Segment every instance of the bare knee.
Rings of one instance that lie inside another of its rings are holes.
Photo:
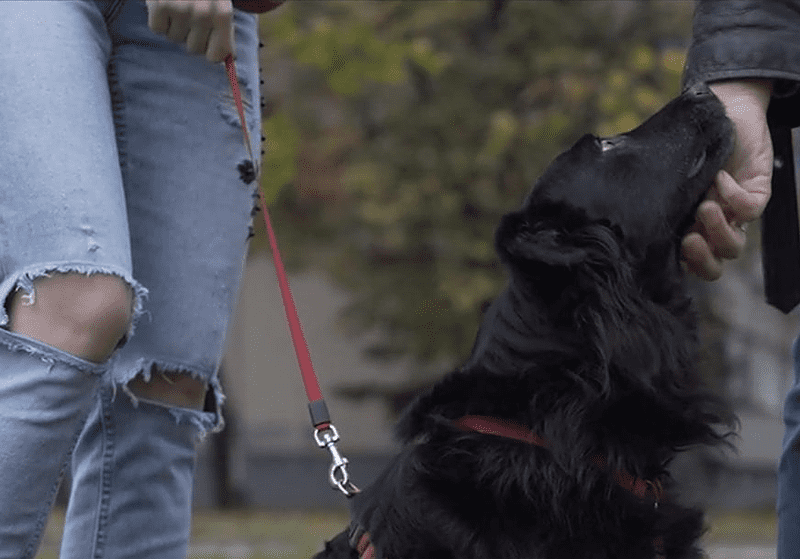
[[[206,389],[206,383],[187,374],[166,372],[162,372],[153,367],[149,381],[145,381],[142,376],[135,377],[127,386],[136,396],[176,406],[201,410],[205,401]]]
[[[33,303],[25,292],[19,290],[12,294],[8,303],[10,322],[8,327],[11,331],[31,337],[89,361],[102,362],[109,357],[128,330],[132,315],[133,292],[129,285],[118,276],[102,274],[89,275],[74,273],[52,273],[46,277],[35,278]]]

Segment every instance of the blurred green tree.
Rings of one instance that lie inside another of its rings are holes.
[[[493,233],[501,214],[518,206],[548,162],[587,131],[610,136],[633,128],[679,92],[679,81],[691,24],[692,2],[643,2],[509,1],[498,16],[491,11],[497,2],[306,1],[289,3],[261,20],[263,75],[281,86],[266,85],[264,182],[289,267],[321,266],[354,297],[341,318],[353,333],[370,331],[379,335],[368,354],[382,360],[411,355],[418,364],[415,381],[423,381],[429,364],[463,360],[470,351],[483,306],[501,289],[505,279],[492,247]],[[263,250],[263,242],[256,239],[254,250]]]

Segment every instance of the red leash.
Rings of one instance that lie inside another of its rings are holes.
[[[336,444],[339,440],[338,432],[332,423],[313,366],[282,260],[278,249],[277,242],[268,212],[262,185],[260,190],[261,206],[272,251],[276,274],[279,285],[292,340],[306,393],[309,401],[308,406],[314,428],[314,440],[320,448],[327,448],[333,457],[329,472],[329,483],[349,497],[358,492],[358,488],[350,481],[347,469],[348,460],[339,453]],[[230,54],[224,59],[233,96],[239,116],[246,148],[250,159],[239,166],[243,182],[250,183],[258,177],[259,171],[252,150],[233,58]]]
[[[523,425],[509,420],[487,416],[467,415],[455,421],[457,427],[478,432],[517,440],[541,447],[547,448],[547,442]],[[656,510],[663,496],[663,488],[659,481],[654,482],[636,477],[623,470],[613,472],[613,478],[620,486],[641,499],[652,499]],[[372,559],[372,556],[363,554],[371,549],[374,555],[374,548],[369,539],[369,535],[365,534],[362,538],[367,538],[357,543],[357,549],[360,559]],[[665,559],[664,540],[662,535],[654,537],[653,544],[655,554],[653,559]],[[592,461],[602,469],[607,469],[608,464],[604,456],[598,454],[592,457]]]

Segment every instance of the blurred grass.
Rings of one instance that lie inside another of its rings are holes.
[[[724,511],[708,511],[707,515],[711,528],[707,536],[708,541],[713,542],[740,543],[757,543],[774,544],[777,536],[777,517],[774,509],[764,509],[760,510]]]
[[[307,559],[320,550],[323,542],[343,530],[348,525],[348,513],[344,510],[311,511],[283,510],[256,510],[228,511],[196,510],[193,515],[192,534],[188,559]],[[57,559],[63,529],[64,509],[57,508],[50,517],[41,549],[35,559]]]
[[[349,524],[347,511],[274,511],[246,511],[221,513],[214,511],[200,511],[195,513],[193,521],[192,542],[195,553],[189,557],[208,559],[221,559],[235,556],[233,546],[237,542],[248,542],[251,553],[240,556],[248,559],[277,558],[287,559],[302,558],[307,559],[320,550],[323,542],[342,531]],[[228,544],[225,554],[214,552],[213,547],[222,543]]]
[[[199,510],[194,513],[189,559],[308,559],[321,548],[322,542],[340,532],[348,524],[348,516],[345,510],[335,511],[260,510],[224,512],[205,510]],[[708,543],[774,543],[776,535],[776,516],[773,510],[756,510],[752,511],[709,511],[708,516],[712,528],[707,539]],[[48,524],[43,545],[36,559],[57,559],[63,526],[64,512],[56,508]]]

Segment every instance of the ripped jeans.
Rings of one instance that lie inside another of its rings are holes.
[[[777,559],[800,559],[800,335],[793,344],[794,382],[786,397],[783,414],[784,432],[782,450],[778,466],[778,480],[777,502],[778,524]]]
[[[187,553],[196,444],[206,433],[222,427],[220,407],[224,399],[216,374],[243,269],[256,187],[242,183],[237,167],[247,156],[224,65],[211,63],[148,29],[145,0],[0,1],[0,284],[0,365],[0,559],[34,558],[62,475],[69,469],[73,481],[60,558],[184,558]],[[121,277],[134,293],[133,322],[121,346],[104,363],[91,362],[9,329],[8,300],[18,289],[32,305],[37,297],[33,281],[55,272],[103,273]],[[259,153],[260,126],[257,16],[236,10],[237,65],[254,152]],[[208,386],[207,407],[202,411],[135,397],[128,385],[134,378],[149,381],[152,370],[190,375]]]

